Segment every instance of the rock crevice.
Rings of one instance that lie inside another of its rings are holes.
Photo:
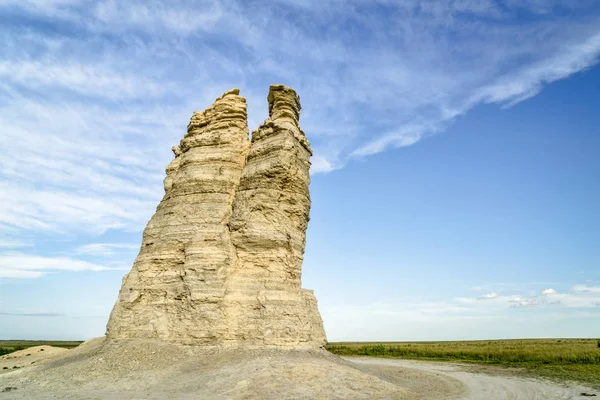
[[[165,195],[143,233],[141,250],[129,274],[124,277],[122,287],[107,327],[107,338],[112,339],[153,338],[183,344],[245,345],[252,346],[319,347],[325,343],[325,334],[314,294],[301,288],[301,271],[310,206],[309,189],[310,145],[299,126],[300,100],[294,90],[283,85],[272,85],[269,92],[269,118],[254,132],[250,143],[247,124],[246,102],[237,89],[229,90],[204,111],[194,113],[188,126],[188,131],[178,146],[173,147],[175,158],[167,168],[164,183]]]

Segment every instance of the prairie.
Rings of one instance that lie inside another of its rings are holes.
[[[43,345],[72,347],[80,343],[75,341],[0,341],[0,348],[11,351],[18,347],[27,349],[0,357],[0,393],[11,391],[11,398],[19,399],[68,397],[73,398],[144,398],[162,399],[186,394],[198,398],[212,398],[217,392],[228,398],[275,398],[274,394],[288,393],[290,397],[315,398],[326,392],[331,398],[396,398],[401,399],[434,398],[451,395],[466,399],[480,399],[483,392],[489,398],[565,399],[580,396],[594,396],[600,388],[600,370],[597,355],[600,351],[597,341],[588,339],[511,340],[507,341],[349,343],[328,343],[329,352],[322,349],[306,351],[278,351],[274,349],[232,349],[223,351],[196,346],[180,346],[153,340],[133,340],[106,344],[105,338],[95,338],[70,351]],[[561,383],[529,378],[539,376],[553,378]],[[330,352],[344,355],[343,360]],[[447,363],[431,361],[452,361]]]
[[[500,366],[504,367],[519,368],[518,374],[538,376],[560,381],[576,381],[600,388],[600,340],[594,339],[518,339],[512,340],[449,341],[431,342],[329,342],[325,348],[335,354],[342,356],[366,356],[420,360],[447,361]]]

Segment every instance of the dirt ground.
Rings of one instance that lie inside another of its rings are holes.
[[[541,381],[468,372],[458,366],[445,364],[365,358],[342,359],[323,350],[302,351],[267,349],[224,349],[175,345],[153,341],[141,341],[107,342],[103,337],[91,340],[72,350],[40,346],[13,353],[0,358],[0,399],[279,399],[565,399],[586,398],[579,397],[582,392],[595,393],[591,389],[576,387],[564,387]]]
[[[449,363],[359,357],[345,357],[353,362],[372,371],[377,370],[395,371],[399,374],[414,372],[435,374],[437,378],[443,378],[461,382],[464,391],[448,398],[471,400],[508,399],[536,400],[600,398],[596,390],[583,386],[566,384],[562,385],[545,380],[520,377],[514,372],[510,372],[505,368],[478,366],[471,364]],[[424,382],[406,380],[403,384],[408,390],[418,390],[419,386],[429,387],[428,383]],[[438,398],[434,392],[421,398]]]
[[[69,351],[67,349],[49,346],[37,346],[13,352],[0,357],[0,374],[9,370],[24,368],[47,360],[57,355],[62,354]]]

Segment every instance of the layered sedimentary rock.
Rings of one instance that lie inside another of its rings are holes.
[[[153,338],[185,344],[256,345],[311,347],[324,345],[325,335],[313,292],[301,289],[301,270],[310,205],[308,186],[311,148],[298,124],[300,108],[299,98],[293,90],[282,85],[273,85],[269,93],[269,118],[252,135],[252,144],[248,138],[246,102],[236,89],[227,92],[205,111],[194,113],[185,136],[173,150],[176,157],[167,168],[164,197],[144,231],[141,249],[130,273],[124,277],[122,288],[107,327],[108,339]]]
[[[236,195],[229,224],[232,242],[236,250],[237,260],[233,273],[227,283],[227,313],[236,317],[229,320],[231,332],[235,332],[235,339],[261,338],[266,344],[287,344],[294,345],[321,340],[323,335],[315,298],[311,291],[301,290],[301,269],[305,244],[305,234],[309,218],[310,202],[308,187],[310,180],[309,173],[311,150],[308,142],[298,125],[300,106],[299,98],[292,89],[279,85],[272,86],[268,97],[270,118],[252,133],[252,144]],[[315,325],[320,328],[315,332]]]

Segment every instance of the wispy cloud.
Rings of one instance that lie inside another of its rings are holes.
[[[454,98],[441,99],[439,103],[432,101],[431,106],[438,109],[428,119],[418,114],[415,118],[422,121],[404,123],[397,131],[385,133],[378,138],[363,145],[352,152],[350,156],[361,157],[379,153],[389,148],[396,148],[408,146],[414,144],[427,135],[440,132],[459,115],[463,115],[476,105],[483,103],[498,103],[507,106],[512,106],[537,94],[541,91],[544,85],[567,77],[573,74],[584,70],[597,63],[600,52],[600,32],[578,41],[558,44],[551,54],[542,55],[540,60],[534,63],[522,65],[502,74],[499,78],[492,75],[481,81],[481,85],[476,85],[472,87],[466,86],[458,88]]]
[[[574,285],[573,290],[577,293],[578,293],[600,294],[600,286],[582,285]]]
[[[123,268],[118,268],[108,267],[81,260],[65,257],[48,257],[36,256],[19,253],[11,253],[0,255],[0,278],[37,278],[49,273],[64,271],[97,271],[120,270]]]
[[[587,286],[582,290],[583,285],[576,285],[562,293],[552,289],[545,289],[533,295],[515,293],[503,295],[496,293],[488,293],[475,297],[458,297],[442,301],[430,302],[411,299],[398,300],[391,303],[379,303],[368,306],[376,313],[404,313],[408,311],[429,315],[437,316],[449,313],[454,313],[467,315],[480,314],[495,315],[498,311],[507,310],[512,308],[540,307],[581,309],[598,307],[600,300],[600,286]]]
[[[50,90],[68,90],[78,94],[88,96],[92,95],[112,99],[125,100],[123,99],[157,96],[169,89],[168,83],[159,83],[147,78],[130,75],[125,75],[113,70],[107,69],[97,65],[93,66],[75,63],[58,63],[41,60],[31,61],[30,60],[0,61],[0,77],[6,82],[10,82],[15,85],[37,91]]]
[[[27,241],[11,240],[4,240],[0,239],[0,248],[7,248],[12,249],[17,248],[28,247],[32,247],[33,245],[32,243]]]
[[[595,64],[600,53],[600,11],[594,2],[560,2],[569,15],[552,14],[555,7],[551,1],[462,1],[444,2],[402,1],[274,1],[268,9],[237,1],[149,1],[3,0],[0,10],[33,22],[27,26],[8,22],[0,28],[4,54],[0,64],[0,147],[0,230],[21,233],[93,236],[113,230],[140,231],[160,199],[165,168],[171,158],[170,147],[182,137],[192,110],[206,107],[218,95],[235,86],[247,97],[252,128],[267,116],[265,96],[269,83],[282,82],[297,88],[303,103],[302,125],[314,147],[312,173],[332,172],[357,159],[362,159],[393,148],[412,146],[429,135],[442,132],[453,120],[482,102],[509,106],[537,94],[545,84],[568,77]]]
[[[146,30],[158,27],[173,32],[187,34],[199,31],[210,31],[214,29],[216,24],[224,17],[225,12],[218,1],[205,1],[195,2],[194,13],[190,14],[190,4],[180,3],[168,3],[153,0],[141,2],[132,2],[124,3],[112,0],[98,2],[93,11],[94,19],[107,25],[111,28],[124,25],[133,28]]]
[[[535,288],[542,286],[546,286],[557,285],[561,282],[538,281],[524,282],[509,282],[498,282],[488,283],[481,285],[469,288],[469,290],[480,292],[500,292],[504,293],[511,292],[521,292],[530,291]]]
[[[0,312],[1,317],[2,316],[11,316],[32,317],[62,317],[67,315],[60,313],[56,313],[34,312],[22,312],[18,313],[14,312]]]
[[[552,288],[543,289],[536,294],[522,294],[500,295],[493,293],[476,298],[478,299],[494,299],[497,306],[517,308],[526,307],[548,307],[571,308],[596,308],[600,302],[600,287],[580,285],[576,285],[564,292],[560,292]]]
[[[330,340],[437,340],[515,337],[546,337],[548,334],[538,328],[544,324],[571,318],[580,318],[588,322],[589,329],[578,327],[578,335],[593,331],[599,326],[594,322],[600,319],[600,287],[588,285],[576,285],[561,292],[554,289],[545,289],[532,294],[515,292],[509,294],[489,293],[475,297],[458,297],[450,299],[434,301],[425,301],[421,299],[401,298],[390,301],[362,305],[332,304],[323,307],[322,311]],[[427,333],[425,327],[431,328],[431,333]],[[362,337],[358,338],[354,332],[359,332]],[[514,329],[515,324],[519,325],[519,330]],[[352,334],[346,333],[351,327]]]
[[[140,245],[134,244],[108,243],[91,243],[78,247],[75,251],[76,253],[81,254],[97,256],[106,256],[113,255],[120,251],[128,251],[139,250]]]
[[[482,300],[486,300],[493,299],[498,297],[498,295],[499,294],[491,292],[493,293],[488,293],[478,297],[478,299]]]

